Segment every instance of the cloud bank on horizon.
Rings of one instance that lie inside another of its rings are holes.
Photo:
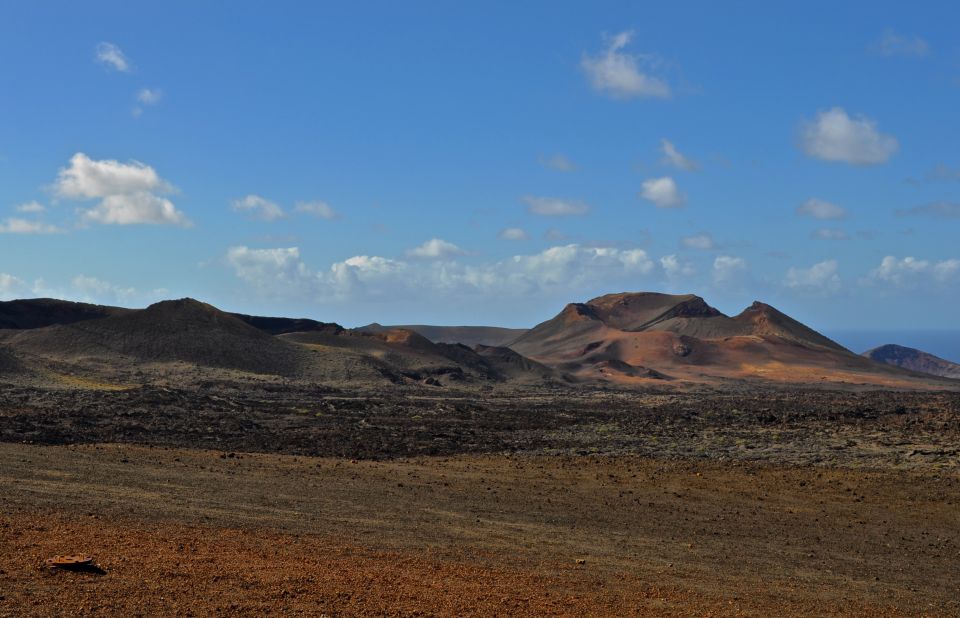
[[[340,6],[336,28],[261,7],[200,7],[186,25],[172,12],[147,11],[158,24],[178,21],[183,52],[162,52],[156,32],[130,16],[112,15],[101,29],[64,32],[42,56],[24,58],[5,78],[11,92],[33,84],[35,98],[11,100],[0,150],[0,297],[53,296],[96,302],[145,305],[167,294],[198,296],[239,310],[302,314],[349,323],[423,320],[528,325],[555,312],[556,305],[605,292],[643,289],[698,293],[732,309],[759,297],[827,327],[900,327],[908,314],[931,326],[957,326],[933,307],[960,299],[960,160],[949,144],[960,143],[960,126],[951,120],[960,101],[960,74],[948,59],[960,51],[943,25],[960,16],[960,7],[937,3],[908,29],[904,9],[886,9],[870,20],[850,9],[835,10],[828,25],[808,23],[788,8],[757,3],[745,19],[703,2],[693,24],[676,8],[624,9],[602,16],[585,7],[524,38],[520,26],[537,22],[533,7],[512,14],[512,25],[462,7],[457,18],[381,6],[385,20],[419,36],[405,37],[377,22],[378,46],[362,46],[360,13]],[[25,29],[0,24],[0,47],[12,54],[48,24],[42,10],[25,6],[12,9]],[[57,82],[71,88],[71,114],[57,114]],[[294,43],[309,22],[320,28],[305,47]],[[459,41],[444,57],[428,54],[450,36]],[[775,22],[782,33],[774,40],[763,33]]]

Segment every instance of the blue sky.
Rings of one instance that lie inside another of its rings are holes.
[[[0,12],[0,213],[0,298],[50,296],[139,307],[164,297],[193,296],[232,310],[312,317],[356,326],[370,321],[531,325],[556,313],[565,303],[625,289],[694,292],[730,314],[760,298],[821,329],[955,328],[960,300],[960,121],[960,46],[954,33],[960,14],[954,3],[816,3],[648,3],[227,3],[4,3]]]

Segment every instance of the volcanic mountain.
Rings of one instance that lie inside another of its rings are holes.
[[[917,349],[892,344],[888,344],[863,352],[864,356],[877,362],[884,363],[917,372],[955,379],[960,379],[960,364],[954,363]]]
[[[538,362],[583,378],[600,379],[618,383],[632,383],[675,378],[693,382],[754,378],[778,382],[818,383],[825,382],[895,385],[916,382],[919,377],[870,362],[770,306],[758,301],[734,317],[726,316],[696,295],[672,295],[656,293],[622,293],[602,296],[584,303],[569,304],[554,318],[540,324],[511,343],[510,348]]]
[[[288,343],[284,342],[230,314],[221,311],[212,306],[190,299],[158,302],[142,310],[128,310],[108,312],[108,316],[56,324],[42,328],[1,331],[4,343],[18,352],[59,361],[95,361],[109,365],[137,362],[160,363],[181,362],[199,366],[241,370],[254,373],[288,375],[295,374],[305,361],[303,351]]]

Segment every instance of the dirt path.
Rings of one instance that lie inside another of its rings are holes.
[[[0,443],[0,554],[11,557],[0,568],[0,615],[50,615],[98,606],[106,614],[154,613],[165,608],[175,614],[258,614],[268,607],[282,613],[344,615],[489,614],[788,615],[960,615],[960,477],[954,472],[878,472],[736,463],[667,462],[637,458],[466,456],[378,462],[263,455],[228,456],[212,452],[121,446],[44,447]],[[35,568],[49,554],[84,551],[97,555],[108,575],[44,574]]]

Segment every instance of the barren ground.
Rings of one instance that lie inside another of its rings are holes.
[[[46,446],[5,443],[0,451],[0,616],[97,614],[104,615],[480,615],[960,615],[960,478],[955,467],[929,462],[907,470],[701,459],[666,460],[630,455],[599,456],[475,454],[376,461],[119,445]],[[72,552],[92,553],[108,574],[50,573],[37,569],[46,556]]]

